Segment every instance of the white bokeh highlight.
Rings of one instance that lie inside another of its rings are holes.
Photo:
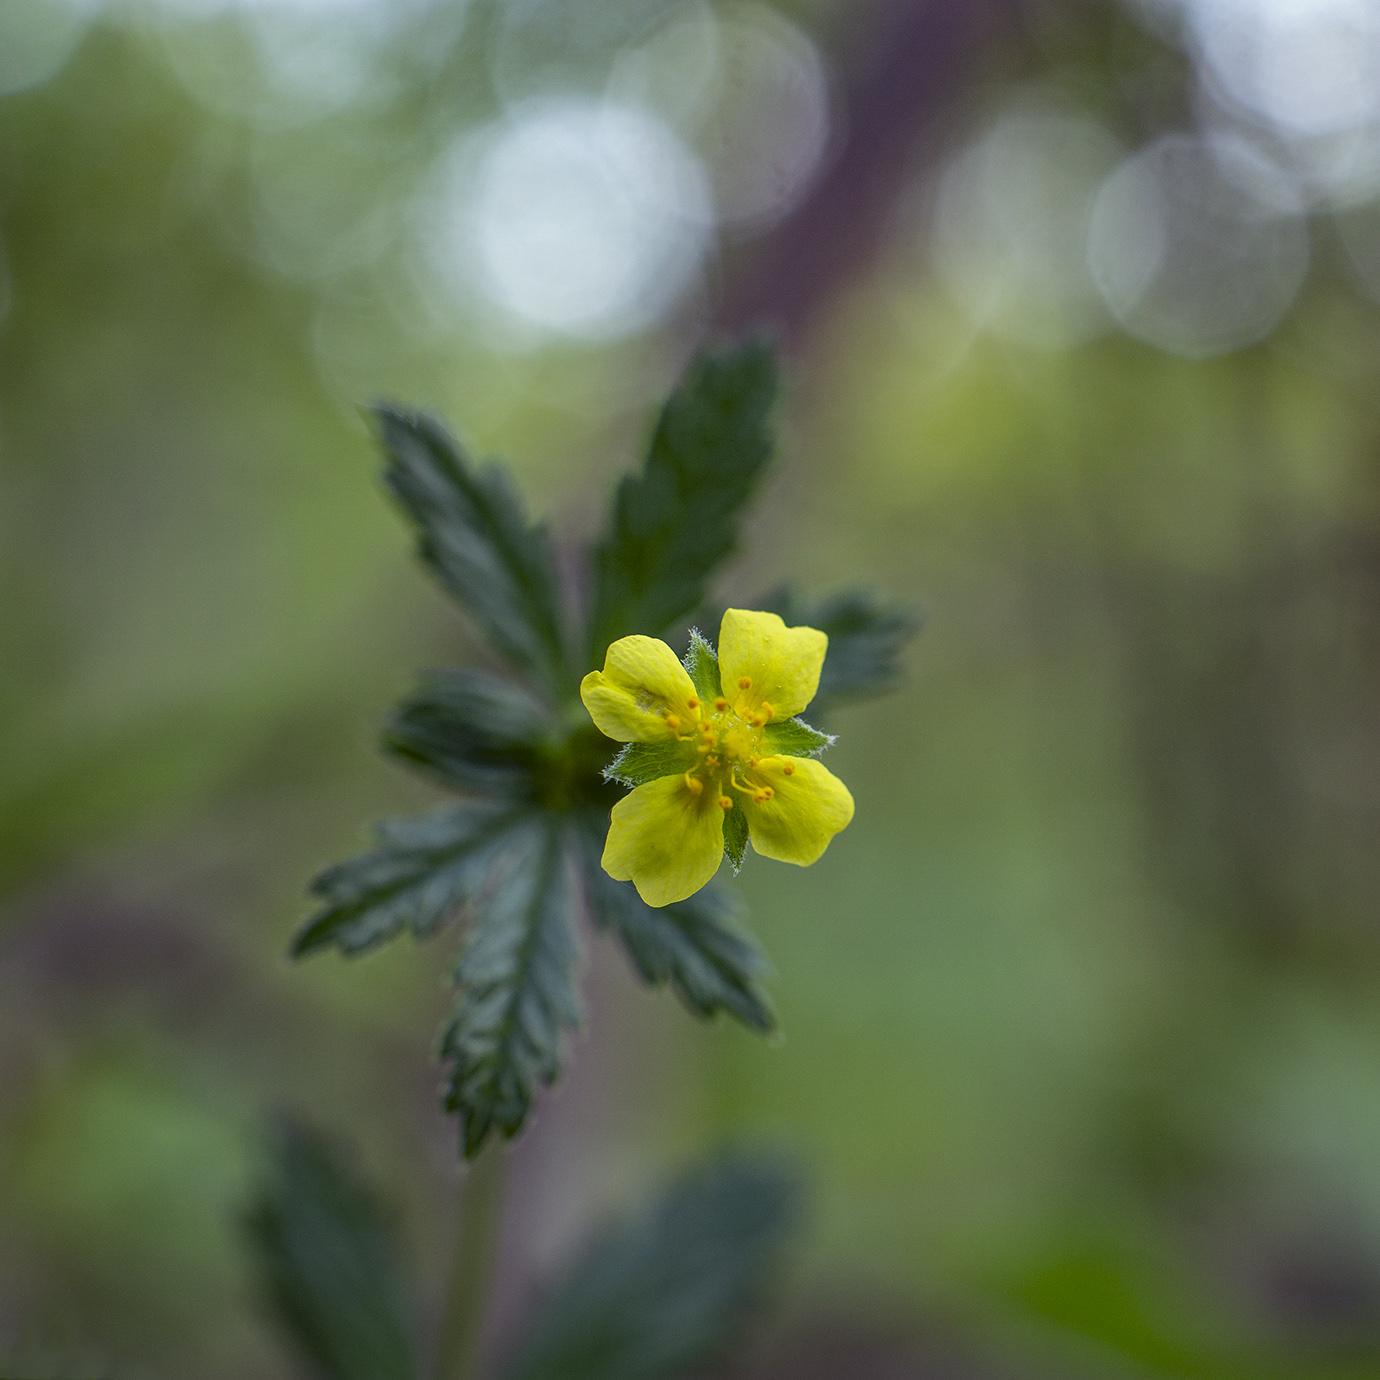
[[[937,271],[946,289],[974,324],[1018,343],[1044,348],[1066,347],[1090,338],[1109,326],[1107,313],[1088,272],[1085,248],[1098,187],[1123,154],[1119,144],[1099,123],[1077,114],[1035,108],[1010,110],[948,165],[937,188],[932,247]]]
[[[1228,352],[1265,338],[1289,310],[1303,283],[1309,265],[1309,237],[1300,209],[1280,205],[1280,185],[1272,184],[1268,200],[1252,192],[1252,180],[1262,177],[1262,168],[1239,147],[1181,134],[1162,137],[1125,161],[1103,184],[1095,204],[1088,240],[1088,260],[1092,275],[1109,309],[1129,334],[1184,357],[1201,358]]]
[[[676,305],[697,284],[712,235],[715,208],[704,167],[669,126],[644,111],[600,100],[568,98],[523,105],[458,155],[424,210],[423,249],[434,276],[456,302],[477,297],[513,321],[537,333],[595,340],[618,338],[649,326]]]

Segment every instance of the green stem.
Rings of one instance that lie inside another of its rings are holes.
[[[497,1144],[472,1163],[464,1185],[448,1295],[440,1335],[434,1380],[475,1380],[481,1359],[479,1351],[488,1300],[491,1271],[508,1157]]]

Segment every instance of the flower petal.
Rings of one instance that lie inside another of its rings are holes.
[[[638,787],[613,807],[611,823],[602,859],[604,870],[617,880],[632,881],[646,904],[659,908],[687,898],[702,888],[713,876],[723,859],[723,812],[712,789],[693,794],[682,776],[667,776]]]
[[[804,866],[812,864],[822,855],[833,836],[849,824],[854,814],[854,802],[846,786],[816,759],[777,756],[761,759],[751,775],[773,788],[772,799],[760,802],[747,795],[739,797],[748,821],[749,835],[755,851],[767,857]]]
[[[806,626],[788,628],[777,614],[728,609],[722,620],[718,652],[724,693],[734,702],[735,712],[748,719],[764,700],[772,706],[772,720],[786,719],[803,711],[816,694],[828,643],[827,634]],[[740,688],[744,678],[749,682],[748,688]]]
[[[672,649],[661,640],[637,634],[618,640],[609,647],[603,671],[592,671],[581,681],[581,698],[601,733],[618,741],[660,742],[673,740],[693,728],[700,718],[699,702],[691,679]],[[668,714],[679,719],[680,727],[672,727],[667,721]]]

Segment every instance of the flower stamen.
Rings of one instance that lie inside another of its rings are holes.
[[[724,795],[720,795],[718,802],[719,805],[726,813],[731,811],[734,807],[734,802],[731,797]]]
[[[695,795],[701,794],[703,787],[703,782],[694,776],[688,771],[684,773],[685,783],[688,789]]]

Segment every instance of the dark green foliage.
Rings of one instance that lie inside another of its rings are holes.
[[[374,412],[388,460],[384,481],[417,526],[419,554],[447,590],[477,623],[492,644],[513,666],[545,689],[559,691],[564,681],[563,623],[550,544],[543,526],[528,526],[521,501],[506,471],[496,465],[478,473],[471,468],[456,441],[432,418],[379,406]]]
[[[695,743],[672,741],[661,743],[630,743],[625,745],[604,772],[608,779],[632,787],[669,775],[687,771],[697,763],[697,751]]]
[[[500,1380],[678,1380],[702,1373],[729,1353],[763,1302],[781,1267],[783,1252],[798,1214],[797,1178],[782,1164],[766,1157],[725,1156],[686,1175],[641,1213],[597,1236],[558,1281],[534,1319],[525,1325],[514,1355],[499,1373]]]
[[[725,851],[735,872],[741,869],[746,853],[749,837],[749,832],[746,814],[739,803],[735,801],[733,809],[725,815],[724,830]]]
[[[797,717],[766,725],[764,730],[763,747],[765,753],[803,757],[817,754],[834,742],[834,738],[813,728]]]
[[[484,889],[490,867],[507,846],[509,834],[531,812],[508,805],[471,803],[421,816],[384,821],[375,827],[381,845],[373,851],[324,870],[313,882],[310,890],[325,903],[295,938],[292,951],[298,957],[332,946],[353,957],[396,937],[405,929],[420,939],[431,935]]]
[[[299,1126],[285,1123],[274,1132],[265,1180],[248,1222],[262,1293],[292,1341],[318,1374],[328,1380],[412,1380],[420,1375],[413,1322],[391,1222],[368,1188],[348,1169],[325,1139]]]
[[[479,670],[434,670],[426,675],[415,694],[396,709],[384,731],[386,748],[455,789],[494,796],[524,796],[532,793],[533,781],[552,745],[553,726],[548,713],[519,687]]]
[[[617,492],[611,526],[594,554],[594,589],[589,664],[600,665],[609,642],[630,633],[658,634],[700,606],[710,574],[735,548],[741,515],[771,454],[769,416],[778,385],[774,354],[767,344],[755,342],[718,353],[702,353],[661,413],[642,475],[625,477]]]
[[[703,705],[711,706],[722,693],[719,663],[716,650],[695,628],[690,631],[690,644],[685,663],[689,674]]]
[[[508,1138],[518,1133],[541,1086],[552,1082],[559,1071],[563,1030],[577,1025],[581,1014],[574,980],[579,954],[573,923],[576,888],[564,845],[562,821],[550,815],[537,815],[523,830],[523,837],[490,881],[492,889],[456,968],[457,1010],[441,1041],[441,1056],[451,1063],[445,1106],[460,1117],[462,1147],[467,1158],[476,1155],[495,1128]]]
[[[793,626],[808,625],[826,633],[830,640],[817,694],[810,707],[813,716],[822,714],[840,702],[878,695],[894,689],[900,677],[900,652],[919,631],[922,622],[912,611],[887,602],[880,594],[866,590],[845,591],[810,604],[784,589],[764,605]]]
[[[660,909],[647,906],[631,884],[610,878],[600,865],[607,820],[590,819],[582,835],[588,896],[595,921],[602,928],[616,931],[636,969],[650,985],[670,984],[685,1004],[703,1018],[725,1010],[750,1027],[765,1032],[775,1029],[775,1017],[760,983],[768,971],[767,961],[741,925],[741,906],[733,896],[712,884],[686,900]]]

